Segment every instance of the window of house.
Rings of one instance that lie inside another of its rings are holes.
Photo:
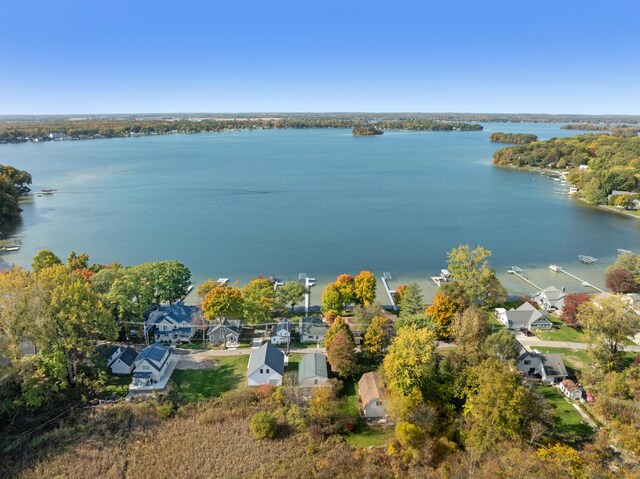
[[[270,372],[270,371],[267,367],[266,372],[268,375]]]
[[[531,361],[530,360],[526,360],[525,359],[524,364],[527,365],[531,364]]]
[[[376,401],[376,406],[382,406],[382,401],[378,401],[380,400]]]
[[[264,373],[263,369],[260,369],[260,374],[263,374]]]
[[[318,380],[316,378],[314,381],[314,384],[318,384]]]

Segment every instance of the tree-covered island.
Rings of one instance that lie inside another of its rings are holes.
[[[373,121],[370,119],[320,116],[316,117],[252,118],[160,119],[85,119],[81,120],[55,119],[44,121],[22,121],[0,122],[0,143],[10,143],[93,139],[186,133],[233,131],[242,130],[331,128],[352,129],[363,125],[363,121]],[[376,127],[383,130],[441,131],[479,131],[483,129],[481,124],[414,118],[389,119],[377,120]]]
[[[381,135],[385,132],[383,130],[373,125],[361,125],[359,126],[355,126],[352,131],[353,136],[370,136]]]
[[[490,141],[500,143],[522,144],[526,144],[531,143],[538,140],[537,135],[533,134],[518,133],[514,133],[494,132],[490,137]]]

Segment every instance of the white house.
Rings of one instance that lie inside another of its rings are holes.
[[[107,364],[113,374],[129,374],[133,371],[135,359],[137,358],[138,354],[134,349],[128,346],[124,348],[117,346],[109,358]]]
[[[177,341],[189,343],[195,331],[191,323],[195,310],[195,306],[186,306],[183,302],[179,301],[171,305],[165,305],[160,307],[156,310],[151,312],[145,326],[147,334],[152,335],[156,341],[161,341],[172,342]]]
[[[377,373],[373,372],[368,372],[363,375],[358,383],[362,411],[365,418],[382,418],[386,416],[386,404],[385,393]]]
[[[248,386],[258,386],[266,384],[278,386],[282,385],[282,379],[284,372],[284,353],[271,344],[271,342],[267,342],[250,355],[248,366],[247,376]]]
[[[163,376],[167,369],[171,355],[170,349],[160,343],[155,343],[143,349],[134,361],[133,384],[137,386],[147,386],[159,381]]]
[[[583,394],[582,389],[578,386],[570,379],[565,379],[560,383],[559,388],[564,395],[569,399],[578,400],[582,399]]]
[[[540,291],[533,296],[533,300],[537,302],[540,307],[548,311],[553,311],[558,314],[562,314],[564,300],[566,293],[563,289],[559,289],[554,286],[551,286]]]
[[[313,354],[304,354],[302,359],[299,364],[298,375],[298,386],[302,388],[310,388],[320,386],[328,380],[328,373],[327,360],[326,355],[315,353]]]
[[[312,320],[310,321],[303,321],[300,330],[302,343],[318,343],[323,341],[325,336],[328,329],[327,325],[321,322],[316,322]]]
[[[289,344],[291,338],[291,334],[293,330],[293,324],[289,321],[285,319],[276,324],[275,328],[271,331],[270,336],[270,340],[271,344],[278,345],[284,345]]]
[[[516,361],[516,366],[521,373],[528,375],[539,375],[544,383],[554,384],[563,381],[567,376],[567,371],[560,354],[541,354],[530,352],[525,352],[518,357]]]
[[[517,330],[524,328],[531,330],[549,330],[553,328],[553,323],[529,302],[526,302],[516,309],[512,309],[508,311],[503,308],[495,308],[496,318],[508,328],[513,330]]]

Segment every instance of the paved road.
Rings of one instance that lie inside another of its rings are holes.
[[[534,348],[538,346],[545,347],[568,348],[569,349],[584,350],[588,349],[589,345],[585,343],[558,341],[548,341],[542,340],[534,336],[528,337],[520,332],[512,331],[517,340],[527,349]],[[623,347],[627,351],[640,352],[640,346],[636,345],[630,346],[631,345]]]

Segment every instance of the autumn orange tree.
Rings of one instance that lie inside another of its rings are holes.
[[[344,377],[353,375],[357,369],[357,359],[355,351],[355,344],[352,332],[343,317],[338,317],[327,331],[325,338],[325,346],[327,353],[327,358],[333,371]]]
[[[460,304],[452,298],[442,292],[438,292],[435,296],[432,304],[426,308],[425,312],[430,315],[434,323],[439,327],[438,334],[440,338],[445,339],[451,337],[450,327],[455,314],[461,309]]]
[[[351,275],[347,274],[342,274],[337,277],[335,283],[334,281],[335,286],[340,294],[343,306],[351,303],[355,298],[355,284],[354,279]]]
[[[203,313],[205,318],[210,321],[218,320],[221,325],[227,316],[238,315],[242,315],[243,301],[241,290],[236,286],[218,285],[210,290],[203,299],[202,304]],[[226,334],[225,332],[224,344],[226,345]]]

